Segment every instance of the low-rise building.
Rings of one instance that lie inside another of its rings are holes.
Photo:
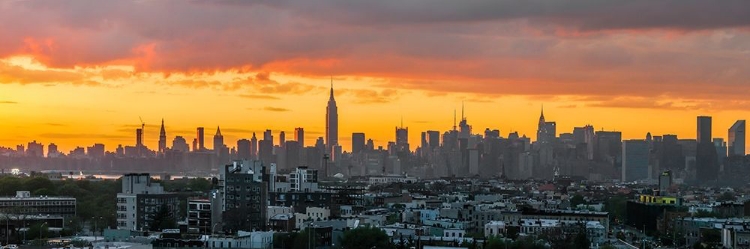
[[[0,197],[0,213],[4,213],[16,215],[42,215],[61,216],[67,218],[74,217],[76,214],[76,199],[72,197],[56,197],[40,196],[32,197],[29,191],[17,191],[15,197]]]

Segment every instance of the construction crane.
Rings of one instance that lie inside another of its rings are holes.
[[[140,115],[139,118],[141,122],[141,129],[143,130],[145,126],[145,123],[142,119]]]

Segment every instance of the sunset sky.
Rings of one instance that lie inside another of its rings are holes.
[[[0,146],[9,147],[35,140],[44,144],[55,143],[66,153],[78,145],[106,144],[106,149],[135,144],[135,131],[142,117],[146,124],[145,143],[156,149],[159,122],[165,118],[169,147],[177,134],[192,142],[196,126],[206,127],[209,148],[216,127],[220,125],[228,147],[236,147],[236,140],[269,129],[286,132],[290,140],[295,127],[305,127],[307,145],[324,134],[328,89],[333,75],[340,120],[340,143],[349,151],[351,132],[363,132],[379,146],[396,139],[394,129],[402,121],[409,127],[412,149],[419,145],[419,133],[426,130],[449,130],[453,124],[453,114],[465,101],[466,115],[476,134],[487,128],[499,129],[504,137],[513,130],[534,138],[541,105],[548,120],[557,121],[558,133],[572,132],[573,127],[591,124],[598,130],[621,130],[624,138],[644,138],[647,132],[690,138],[696,137],[696,115],[713,115],[713,136],[725,138],[733,121],[750,118],[750,1],[675,1],[538,0],[516,1],[493,0],[263,1],[27,1],[0,1]]]

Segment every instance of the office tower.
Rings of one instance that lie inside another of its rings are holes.
[[[218,156],[224,147],[223,137],[222,135],[219,127],[217,127],[217,130],[213,138],[214,153],[215,152]]]
[[[745,120],[737,120],[729,129],[728,140],[728,144],[729,156],[743,156],[746,154],[745,149]]]
[[[401,127],[396,127],[396,150],[401,152],[405,152],[410,151],[408,140],[408,128],[404,128],[403,126]]]
[[[185,152],[189,152],[189,146],[187,142],[186,143],[186,139],[181,136],[177,136],[173,139],[172,146],[172,150],[175,151]]]
[[[613,131],[597,131],[595,134],[595,142],[594,157],[596,161],[608,163],[610,165],[615,166],[621,164],[622,150],[622,136],[621,132]]]
[[[268,129],[264,131],[264,135],[263,140],[265,140],[270,141],[272,146],[273,146],[273,139],[272,130]]]
[[[285,132],[283,131],[281,131],[279,135],[279,146],[282,148],[284,148],[286,144],[285,141],[286,143],[285,136]]]
[[[623,182],[630,182],[640,180],[644,180],[649,178],[649,152],[648,143],[643,140],[627,140],[622,142],[622,173],[621,177]]]
[[[304,138],[304,128],[300,127],[296,127],[298,128],[295,128],[294,140],[298,142],[300,147],[303,148],[305,147]]]
[[[316,141],[315,147],[319,149],[321,153],[329,154],[327,153],[330,153],[326,151],[326,146],[323,137],[318,137]]]
[[[463,103],[462,106],[462,118],[460,122],[459,123],[459,139],[464,138],[462,139],[467,139],[472,133],[472,128],[468,123],[467,119],[465,115]]]
[[[708,143],[712,142],[712,133],[711,135],[712,127],[712,117],[708,116],[698,116],[697,119],[697,143],[699,144],[703,142],[708,142]]]
[[[158,144],[158,151],[161,155],[162,154],[166,151],[166,145],[167,141],[165,128],[164,123],[164,119],[162,119],[161,127],[160,130],[160,134]]]
[[[711,127],[712,125],[712,118],[708,116],[699,116],[697,119],[697,133],[696,164],[696,180],[700,183],[707,183],[716,180],[718,176],[718,155],[715,147],[712,141]]]
[[[251,154],[250,159],[255,160],[259,159],[258,158],[257,156],[258,150],[258,142],[255,131],[254,133],[253,131],[253,135],[250,141],[251,141],[250,148],[250,152]]]
[[[301,156],[302,150],[300,144],[300,142],[296,141],[286,141],[285,144],[285,152],[286,152],[285,156],[285,160],[286,168],[294,168],[300,166],[302,166],[301,161]]]
[[[365,133],[353,133],[352,136],[352,153],[355,154],[362,152],[365,148]]]
[[[685,169],[685,154],[683,154],[683,149],[677,136],[669,134],[662,135],[661,155],[660,164],[661,169],[677,170]]]
[[[727,157],[728,151],[727,144],[724,140],[723,138],[713,138],[713,143],[716,150],[717,156],[717,163],[718,165],[722,165]]]
[[[427,131],[427,138],[429,146],[429,148],[434,150],[440,146],[440,133],[439,131],[435,131],[429,130],[431,131]]]
[[[541,145],[545,145],[553,143],[556,137],[556,122],[547,122],[544,116],[543,107],[541,113],[539,120],[537,134],[537,142]]]
[[[47,157],[52,157],[52,158],[60,156],[60,153],[56,144],[52,143],[48,145],[48,152]]]
[[[259,140],[258,156],[261,161],[266,165],[270,165],[270,163],[275,163],[275,157],[273,153],[273,144],[271,140],[261,140],[260,142]]]
[[[423,151],[429,150],[429,145],[426,131],[421,133],[420,142],[420,146],[419,148]]]
[[[332,148],[338,144],[338,118],[337,107],[336,102],[334,98],[334,94],[332,82],[331,78],[331,86],[329,99],[326,110],[326,149],[325,153],[330,154],[332,153]]]
[[[192,143],[192,151],[198,151],[198,139],[196,138],[195,137]]]
[[[237,141],[237,158],[241,160],[251,160],[252,155],[251,152],[251,141],[246,139],[241,139]]]
[[[586,152],[586,157],[589,161],[594,159],[594,138],[595,138],[593,126],[587,125],[583,127],[574,127],[573,136],[573,141],[576,146],[581,145],[585,146]]]
[[[194,148],[194,150],[205,150],[204,135],[204,127],[198,127],[197,130],[197,148]]]

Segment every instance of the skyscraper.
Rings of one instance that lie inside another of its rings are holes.
[[[352,136],[352,153],[355,154],[362,152],[365,148],[365,133],[353,133]]]
[[[402,126],[403,127],[396,127],[396,145],[397,151],[404,151],[402,152],[410,151],[408,140],[408,128],[406,128]]]
[[[241,139],[237,141],[237,158],[240,160],[251,160],[251,141],[246,139]]]
[[[300,127],[296,127],[295,130],[294,139],[297,141],[300,148],[304,148],[304,128]]]
[[[224,146],[223,136],[222,135],[219,127],[217,125],[217,130],[213,138],[213,140],[214,152],[218,155],[219,155]]]
[[[255,160],[259,159],[258,158],[257,156],[258,150],[258,140],[254,131],[253,134],[253,135],[250,141],[251,142],[250,147],[250,152],[251,154],[250,159]]]
[[[737,120],[729,129],[728,140],[728,144],[729,156],[745,156],[745,129],[746,127],[745,120]]]
[[[332,79],[331,77],[331,86],[329,99],[326,110],[326,154],[332,154],[332,148],[338,144],[338,120],[337,107],[336,102],[334,98],[334,93]]]
[[[268,140],[271,144],[272,147],[273,145],[273,139],[272,130],[268,129],[266,130],[265,130],[263,135],[263,140]]]
[[[430,149],[435,149],[439,147],[440,145],[440,133],[439,131],[435,131],[429,130],[431,131],[427,131],[427,138]]]
[[[204,127],[198,127],[197,130],[197,148],[194,148],[194,150],[196,150],[200,151],[205,149],[204,131]]]
[[[696,161],[696,180],[700,183],[705,183],[717,180],[719,167],[718,166],[718,154],[712,140],[711,128],[712,124],[712,118],[708,116],[699,116],[697,119],[697,138]]]
[[[285,133],[284,131],[281,131],[279,135],[279,146],[283,148],[285,148],[286,144]]]
[[[711,135],[712,127],[712,117],[708,116],[698,116],[697,119],[697,143],[707,142],[711,143],[712,141],[712,133]]]
[[[649,175],[649,152],[648,143],[643,140],[627,140],[622,142],[622,182],[629,182],[648,179]]]
[[[537,135],[537,142],[541,145],[551,144],[554,140],[556,136],[556,122],[547,122],[544,117],[543,108],[542,108],[540,117],[539,119]]]
[[[181,136],[177,136],[173,139],[172,146],[172,150],[175,151],[185,152],[189,152],[189,146],[186,140]]]
[[[158,144],[158,151],[161,155],[162,154],[164,153],[166,149],[166,145],[167,141],[165,128],[164,123],[164,119],[162,119],[161,127],[160,130],[160,134]]]

